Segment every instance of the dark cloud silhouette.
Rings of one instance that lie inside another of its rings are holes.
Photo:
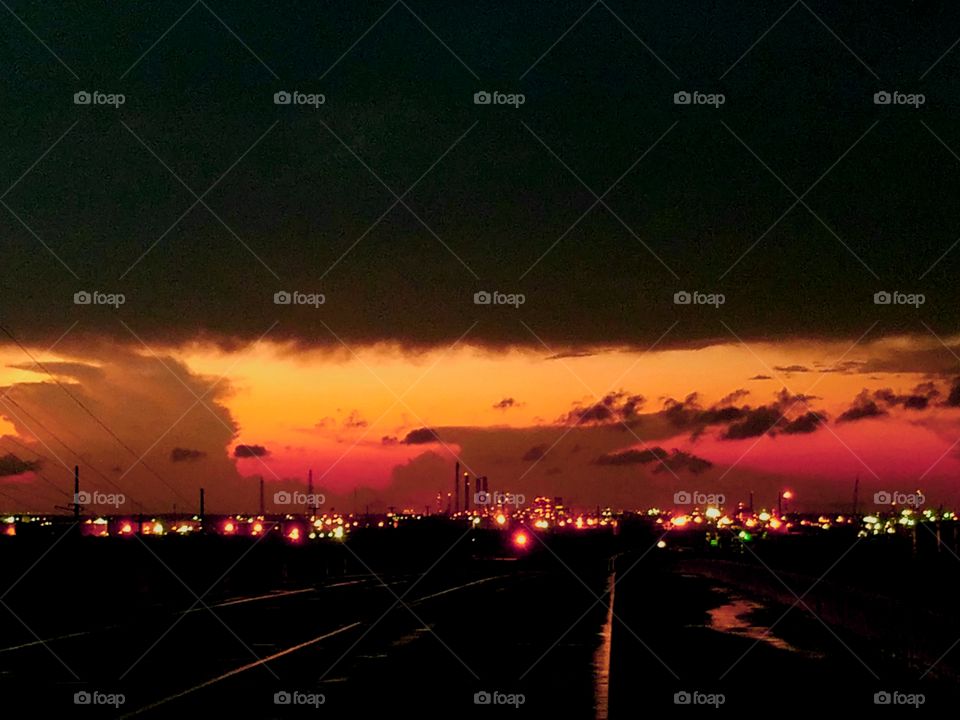
[[[23,460],[11,453],[0,456],[0,477],[12,476],[34,471],[39,469],[41,462],[38,460],[33,461]]]
[[[513,397],[509,397],[501,400],[493,405],[492,408],[500,410],[504,410],[519,406],[519,404]]]
[[[868,390],[864,389],[854,400],[851,407],[838,416],[836,422],[839,423],[851,422],[869,418],[881,417],[887,415],[887,411],[880,407],[872,397]]]
[[[756,437],[770,432],[776,427],[782,416],[782,411],[776,406],[762,406],[748,412],[743,419],[728,426],[726,432],[722,435],[722,439],[729,440],[735,440]]]
[[[420,428],[409,432],[400,443],[408,445],[415,445],[432,443],[441,441],[439,437],[435,431],[429,428]]]
[[[645,399],[642,395],[630,394],[622,390],[609,393],[597,402],[586,405],[575,403],[572,410],[558,419],[558,423],[566,425],[599,424],[633,420],[637,418],[639,411],[645,403]]]
[[[960,407],[960,378],[955,378],[948,394],[948,396],[944,404],[950,407]]]
[[[524,461],[536,461],[542,458],[546,453],[549,447],[547,444],[538,444],[525,452],[521,459]]]
[[[265,457],[271,453],[264,446],[258,445],[239,444],[234,449],[234,457],[239,458]]]
[[[398,437],[393,436],[381,436],[381,445],[395,445],[399,443]]]
[[[176,447],[171,450],[170,459],[173,462],[195,461],[206,457],[207,453],[204,451],[188,448]]]
[[[809,411],[795,418],[782,427],[780,431],[785,434],[806,434],[814,432],[826,421],[825,414]]]
[[[769,380],[773,379],[772,376],[760,374],[758,374],[748,379],[751,380]]]
[[[569,358],[577,358],[593,356],[596,353],[584,351],[570,351],[568,352],[563,352],[551,355],[546,358],[548,360],[559,360]]]
[[[636,448],[604,454],[595,459],[594,464],[605,466],[622,466],[655,464],[653,468],[653,473],[688,471],[694,474],[698,474],[712,467],[712,463],[705,459],[675,448],[670,452],[659,446],[650,448],[640,449]]]
[[[802,373],[811,372],[811,370],[805,366],[799,365],[793,364],[795,365],[781,366],[775,366],[774,369],[779,372],[790,373]]]
[[[656,460],[666,458],[669,454],[666,450],[661,447],[657,446],[649,449],[631,449],[605,454],[600,456],[594,461],[596,465],[617,466],[640,464],[647,464]]]
[[[353,410],[343,422],[343,427],[354,429],[367,427],[368,423],[359,413],[357,410]]]

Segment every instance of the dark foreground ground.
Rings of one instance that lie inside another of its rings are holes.
[[[9,717],[203,717],[271,718],[336,716],[493,717],[632,718],[648,712],[680,714],[756,714],[810,712],[914,713],[905,703],[923,694],[922,712],[950,710],[956,700],[951,624],[932,642],[944,659],[920,657],[896,626],[865,632],[859,605],[831,606],[838,582],[856,577],[855,568],[841,565],[819,578],[842,553],[816,547],[822,562],[780,572],[774,558],[761,562],[751,552],[719,556],[657,548],[655,534],[532,536],[526,549],[511,548],[502,535],[440,524],[416,532],[382,531],[354,537],[348,545],[293,547],[268,539],[254,545],[249,539],[185,538],[98,540],[39,538],[1,546],[0,692]],[[891,707],[875,704],[875,693],[890,693]]]

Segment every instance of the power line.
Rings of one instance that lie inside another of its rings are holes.
[[[137,461],[178,497],[188,504],[191,502],[146,462],[146,460],[128,445],[109,427],[64,385],[60,381],[53,373],[35,358],[5,326],[0,325],[0,330],[10,338],[25,354],[53,380],[55,384],[122,447],[138,460]]]

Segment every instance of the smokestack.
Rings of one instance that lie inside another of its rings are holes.
[[[464,507],[465,511],[470,511],[470,477],[469,473],[465,472],[464,475]]]
[[[74,516],[75,522],[79,522],[80,517],[79,484],[79,466],[75,464],[74,473]]]
[[[264,482],[262,474],[259,480],[259,515],[263,517],[265,513],[264,510]]]
[[[201,527],[202,527],[204,523],[205,511],[205,492],[204,488],[200,488],[199,495],[200,506],[199,509],[199,516]]]
[[[454,513],[459,512],[459,501],[460,487],[459,483],[460,479],[460,464],[457,460],[455,467],[455,479],[454,502]]]

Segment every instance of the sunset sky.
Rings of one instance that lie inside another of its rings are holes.
[[[17,10],[46,45],[15,22],[2,27],[0,94],[8,139],[0,148],[0,509],[45,511],[66,503],[73,464],[81,464],[86,487],[123,492],[149,511],[194,506],[201,485],[214,512],[254,509],[259,476],[274,488],[303,487],[309,468],[331,508],[445,507],[456,460],[500,489],[622,508],[669,504],[675,491],[699,489],[772,504],[779,489],[794,489],[797,508],[849,509],[858,475],[863,499],[878,490],[925,491],[931,503],[960,504],[960,328],[957,324],[960,204],[960,137],[956,124],[960,52],[947,52],[958,30],[933,3],[899,3],[868,26],[842,9],[819,8],[836,37],[800,4],[778,21],[785,8],[708,9],[695,2],[632,5],[512,2],[499,13],[432,2],[367,5],[304,2],[279,15],[254,6],[217,9],[157,3],[137,14],[88,13],[20,2]],[[882,89],[925,93],[923,108],[877,106],[872,97]],[[675,105],[674,93],[698,90],[726,95],[720,109]],[[483,90],[525,94],[522,107],[475,105],[472,96]],[[274,105],[275,92],[324,93],[320,108]],[[74,105],[80,90],[125,94],[121,107]],[[482,291],[524,295],[523,305],[477,305],[473,296]],[[120,307],[74,304],[77,292],[123,294]],[[674,296],[682,291],[724,295],[723,305],[677,305]],[[876,292],[922,293],[921,305],[875,305]],[[325,295],[319,306],[275,304],[277,291]]]

